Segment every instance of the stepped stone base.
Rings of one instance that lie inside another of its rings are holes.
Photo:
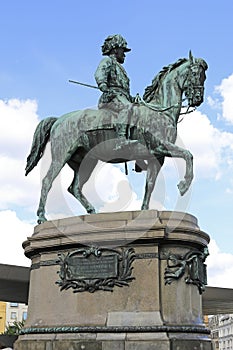
[[[15,350],[138,350],[195,350],[212,350],[209,334],[203,323],[201,297],[205,283],[205,267],[204,263],[209,236],[199,229],[196,218],[186,213],[150,210],[114,213],[95,214],[50,221],[35,227],[34,234],[24,243],[25,255],[32,259],[27,323],[15,345]]]
[[[157,334],[159,335],[139,333],[134,335],[129,335],[121,334],[117,337],[114,333],[109,336],[97,336],[93,337],[89,340],[87,336],[79,337],[76,338],[69,335],[69,339],[64,339],[64,336],[59,337],[53,336],[51,340],[46,339],[42,340],[35,337],[28,340],[18,342],[16,349],[21,350],[94,350],[213,350],[210,340],[190,339],[165,339],[167,335]]]

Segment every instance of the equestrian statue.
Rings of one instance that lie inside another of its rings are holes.
[[[82,192],[83,186],[88,180],[99,160],[110,163],[124,163],[136,160],[136,171],[147,170],[145,192],[141,208],[143,210],[149,209],[149,203],[156,179],[166,157],[184,158],[186,165],[184,179],[179,182],[178,187],[180,194],[184,195],[190,187],[193,177],[193,156],[189,151],[180,147],[175,144],[177,136],[177,125],[181,111],[183,101],[187,100],[187,113],[190,108],[200,106],[203,101],[204,92],[205,72],[208,67],[206,62],[201,58],[195,58],[190,51],[189,58],[181,58],[174,63],[164,67],[155,77],[146,89],[142,98],[137,94],[135,98],[130,95],[129,79],[123,65],[126,52],[130,51],[124,38],[120,34],[108,36],[102,46],[102,54],[105,56],[96,69],[95,78],[99,89],[102,93],[98,105],[98,109],[90,109],[80,110],[68,113],[58,118],[50,117],[43,120],[38,124],[34,134],[31,150],[27,160],[26,175],[35,167],[43,155],[47,141],[51,142],[51,163],[48,171],[42,181],[41,195],[37,213],[39,224],[46,221],[45,212],[45,206],[48,194],[54,181],[66,163],[74,170],[74,177],[68,191],[81,203],[88,213],[95,213],[95,209]]]

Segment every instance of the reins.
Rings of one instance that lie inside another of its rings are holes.
[[[163,112],[171,109],[177,107],[179,107],[180,105],[179,103],[166,107],[149,103],[143,100],[143,99],[137,92],[134,103],[145,106],[154,111],[159,112]],[[181,105],[181,109],[182,108],[187,108],[185,112],[181,112],[180,115],[184,115],[189,114],[195,111],[196,109],[194,106],[192,110],[189,110],[190,106],[188,105]],[[189,99],[187,98],[183,98],[182,101],[183,102]],[[185,118],[183,117],[180,121],[176,122],[179,123]]]

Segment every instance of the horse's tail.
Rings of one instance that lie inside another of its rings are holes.
[[[45,148],[50,136],[50,132],[53,125],[57,120],[57,118],[53,117],[48,117],[40,122],[37,127],[34,133],[31,149],[29,156],[27,158],[27,164],[25,170],[26,171],[25,176],[36,166],[43,155]]]

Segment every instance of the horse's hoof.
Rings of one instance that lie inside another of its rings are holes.
[[[37,223],[40,224],[41,224],[47,221],[48,220],[44,217],[42,218],[38,218]]]
[[[179,190],[181,196],[182,196],[186,193],[189,188],[189,185],[188,187],[186,181],[182,180],[177,186]]]
[[[87,209],[87,213],[90,214],[96,214],[96,212],[94,208],[92,209]]]

